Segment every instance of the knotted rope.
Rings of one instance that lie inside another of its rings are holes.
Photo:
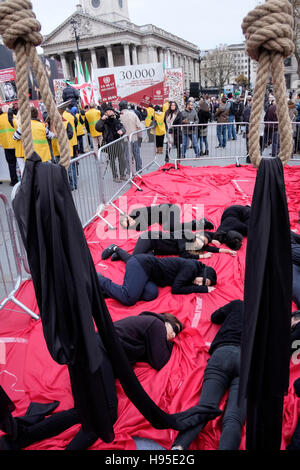
[[[47,77],[40,59],[35,48],[42,43],[43,39],[42,35],[40,34],[41,26],[32,10],[32,5],[30,1],[26,0],[4,0],[0,5],[0,33],[6,46],[15,51],[16,59],[16,70],[17,84],[21,122],[22,139],[26,158],[30,157],[34,151],[31,128],[31,119],[30,104],[28,94],[28,67],[30,63],[39,85],[42,98],[55,129],[57,136],[60,149],[60,164],[67,168],[70,161],[70,154],[69,145],[65,128],[61,117],[58,111],[52,95]]]
[[[259,5],[243,20],[242,29],[246,39],[246,51],[251,58],[258,62],[258,68],[250,120],[249,143],[249,152],[252,163],[258,168],[262,158],[259,144],[261,113],[262,115],[266,87],[271,72],[274,85],[275,96],[277,105],[276,108],[279,124],[280,140],[280,152],[279,156],[284,166],[288,162],[293,152],[293,138],[291,121],[289,116],[286,92],[286,86],[284,72],[284,59],[288,57],[294,52],[292,7],[288,0],[266,0],[265,4]]]

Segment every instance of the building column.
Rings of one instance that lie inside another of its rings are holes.
[[[130,53],[129,44],[124,44],[124,52],[125,66],[127,66],[131,65]]]
[[[153,46],[149,46],[148,48],[148,52],[149,62],[152,63],[156,63],[158,62],[157,51],[155,47]]]
[[[108,46],[106,47],[107,53],[108,63],[108,67],[114,67],[114,61],[113,57],[112,46]]]
[[[143,64],[147,64],[148,62],[148,50],[147,46],[141,46],[139,53],[140,54],[139,63]]]
[[[161,47],[159,50],[159,61],[162,65],[164,63],[165,59],[165,52]]]
[[[63,74],[65,79],[68,80],[70,77],[69,67],[67,61],[65,54],[61,54],[60,56],[60,60],[62,65]]]
[[[134,44],[132,47],[132,59],[133,65],[137,65],[138,64],[137,49],[137,48]]]
[[[91,56],[91,61],[92,69],[94,69],[94,70],[98,68],[98,64],[96,51],[95,48],[93,48],[90,50]]]

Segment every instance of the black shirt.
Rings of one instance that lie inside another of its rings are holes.
[[[222,325],[220,329],[216,335],[210,347],[209,354],[212,355],[215,350],[219,347],[224,345],[229,344],[240,346],[241,342],[241,337],[243,325],[243,310],[244,302],[240,300],[235,300],[226,305],[222,307],[212,314],[211,319],[212,322],[218,325]]]
[[[138,362],[145,362],[150,364],[154,369],[159,370],[167,363],[170,358],[173,347],[173,343],[169,342],[167,338],[165,323],[160,317],[160,315],[149,312],[144,312],[137,316],[124,318],[118,321],[114,322],[114,326],[126,354],[131,364]]]
[[[205,265],[198,261],[190,259],[177,258],[157,258],[151,255],[141,254],[133,256],[141,265],[150,278],[157,286],[161,287],[172,286],[172,294],[208,293],[208,289],[207,286],[199,286],[192,284],[196,277],[202,277],[204,271]]]
[[[229,231],[234,231],[239,232],[242,236],[247,236],[248,232],[248,228],[250,216],[251,208],[250,206],[233,205],[227,208],[224,212],[221,219],[221,223],[217,230],[216,235],[219,232],[223,232],[227,233]]]

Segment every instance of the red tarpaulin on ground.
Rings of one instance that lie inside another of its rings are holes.
[[[113,321],[145,311],[152,311],[157,313],[168,312],[177,316],[185,325],[185,330],[177,337],[170,361],[161,371],[157,372],[145,363],[135,366],[137,376],[152,399],[166,412],[173,413],[184,410],[198,403],[204,372],[209,355],[208,350],[218,328],[210,322],[211,314],[218,308],[235,299],[242,299],[245,268],[246,240],[236,258],[223,254],[203,261],[216,269],[218,276],[217,288],[213,293],[172,296],[169,287],[161,288],[159,297],[153,302],[140,302],[133,307],[127,308],[112,299],[106,300]],[[0,314],[0,383],[16,405],[15,415],[20,416],[25,413],[30,401],[43,402],[60,401],[59,411],[71,408],[73,404],[67,367],[56,364],[49,355],[44,341],[41,322],[36,322],[28,316],[14,312],[19,307],[8,305],[13,311],[3,310]],[[256,170],[250,166],[238,168],[234,166],[197,168],[185,167],[176,170],[167,164],[164,168],[143,177],[143,182],[138,181],[143,191],[139,191],[133,186],[120,201],[123,208],[126,204],[129,212],[132,207],[164,203],[174,203],[193,206],[193,215],[197,214],[197,207],[204,203],[204,215],[218,227],[224,209],[233,204],[251,204],[256,175]],[[99,440],[91,449],[136,449],[132,436],[148,438],[169,449],[176,435],[174,430],[156,430],[148,423],[129,401],[117,383],[119,401],[118,420],[115,426],[115,441],[111,444],[104,444]],[[130,239],[126,239],[126,232],[118,227],[117,231],[110,230],[100,219],[88,226],[85,232],[97,271],[121,284],[126,266],[121,262],[101,261],[101,251],[113,242],[131,252],[140,233],[130,231]],[[282,449],[286,447],[296,426],[298,415],[298,402],[293,389],[294,380],[300,376],[300,365],[291,364],[290,392],[285,401]],[[285,167],[285,174],[287,195],[292,229],[300,230],[299,220],[300,198],[300,167]],[[206,426],[204,430],[190,447],[195,450],[217,449],[222,420],[222,416]],[[64,449],[80,427],[76,426],[56,437],[34,445],[28,449]],[[32,310],[38,313],[32,283],[26,280],[18,294],[18,298]],[[110,206],[103,215],[114,224],[117,219],[116,210]],[[245,431],[240,448],[245,450]],[[220,407],[225,407],[224,398]]]

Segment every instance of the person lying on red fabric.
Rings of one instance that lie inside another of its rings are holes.
[[[174,315],[166,313],[158,314],[150,312],[144,312],[137,316],[124,318],[113,323],[131,365],[141,362],[149,363],[152,367],[158,371],[162,369],[170,359],[173,347],[173,340],[183,330],[184,326]],[[0,439],[0,450],[17,450],[26,448],[35,443],[55,436],[80,422],[76,409],[72,409],[49,416],[59,404],[59,402],[47,405],[33,404],[35,413],[27,413],[25,418],[13,418],[10,411],[15,407],[3,390],[2,396],[0,387],[0,408],[0,427],[7,435]],[[84,450],[92,446],[99,438],[93,433],[85,432],[81,429],[67,447],[66,450]],[[99,348],[103,344],[99,340]],[[8,420],[9,416],[9,427],[7,424]],[[98,338],[99,334],[95,333]],[[1,420],[2,414],[4,418]]]
[[[195,233],[191,232],[187,233],[177,232],[170,233],[158,231],[158,232],[150,231],[140,235],[132,255],[143,254],[151,254],[161,256],[169,256],[173,255],[189,259],[201,259],[210,258],[213,253],[225,253],[236,257],[236,251],[219,248],[220,244],[217,240],[214,240],[210,232],[199,232]],[[112,261],[118,261],[122,259],[118,252],[119,246],[112,244],[102,252],[102,259],[107,260],[110,256]],[[210,246],[211,243],[216,246]]]
[[[233,250],[238,250],[242,247],[243,237],[247,237],[251,210],[251,206],[234,205],[229,207],[224,211],[221,219],[221,223],[216,232],[212,234],[214,239],[218,240],[221,243],[226,245]]]
[[[120,225],[127,230],[146,231],[152,224],[159,224],[163,226],[164,230],[172,232],[180,230],[214,230],[214,225],[205,218],[200,219],[199,221],[193,220],[190,222],[181,222],[181,208],[175,204],[162,204],[160,205],[146,207],[142,207],[135,209],[128,215],[122,216],[120,219]]]
[[[218,406],[225,392],[229,389],[229,394],[222,425],[222,432],[219,444],[219,450],[238,450],[240,446],[241,440],[242,428],[245,420],[246,410],[245,403],[238,405],[240,363],[241,347],[240,349],[243,320],[243,313],[244,303],[240,300],[235,300],[214,312],[211,317],[211,321],[218,325],[222,325],[215,337],[211,345],[209,352],[211,356],[206,366],[200,400],[201,405],[211,405]],[[179,433],[172,446],[172,450],[187,450],[209,421],[204,417],[202,423],[183,432]]]
[[[139,300],[152,301],[158,297],[158,287],[172,286],[172,294],[178,295],[196,293],[209,293],[216,289],[213,287],[217,282],[217,276],[214,269],[195,260],[179,258],[163,258],[159,259],[151,255],[141,254],[133,256],[129,255],[126,251],[123,251],[122,260],[126,261],[126,270],[123,285],[118,285],[98,272],[99,283],[104,296],[108,298],[112,298],[127,306],[134,306]],[[119,248],[118,253],[122,252]]]

